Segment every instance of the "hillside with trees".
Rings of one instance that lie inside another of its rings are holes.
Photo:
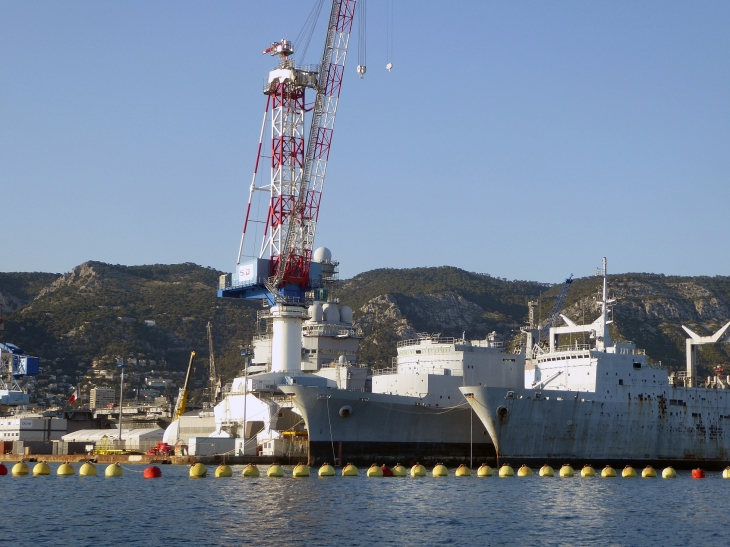
[[[193,264],[124,266],[88,261],[66,274],[38,273],[0,273],[0,298],[6,330],[0,332],[0,340],[15,343],[73,379],[87,378],[93,365],[112,368],[120,358],[154,362],[160,370],[179,371],[186,367],[191,349],[199,353],[196,377],[200,383],[206,378],[208,346],[205,324],[212,322],[217,367],[225,382],[242,370],[241,347],[250,346],[260,303],[216,298],[216,289],[221,272]],[[452,267],[372,270],[340,282],[333,295],[354,309],[355,319],[366,335],[361,345],[360,361],[377,367],[388,366],[396,353],[396,342],[424,332],[481,339],[494,330],[513,345],[520,344],[519,328],[527,322],[529,300],[539,302],[535,318],[545,320],[561,286],[527,281],[511,281]],[[629,273],[609,276],[609,291],[615,299],[612,334],[617,340],[630,340],[646,350],[650,359],[673,369],[684,368],[684,324],[701,334],[708,334],[730,320],[730,277],[681,277],[656,274]],[[563,312],[576,322],[591,322],[597,315],[596,297],[600,294],[601,278],[587,276],[573,281]],[[726,346],[707,346],[699,351],[700,374],[708,375],[713,365],[730,361]]]

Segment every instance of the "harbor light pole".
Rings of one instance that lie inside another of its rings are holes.
[[[246,413],[248,385],[248,369],[250,361],[249,356],[249,348],[244,348],[240,355],[244,357],[244,375],[245,379],[244,384],[244,412],[243,435],[244,441],[243,445],[244,449],[244,456],[246,453],[247,417]]]
[[[118,434],[120,450],[122,445],[122,410],[123,396],[124,374],[124,365],[123,363],[120,365],[118,365],[121,370],[121,383],[120,388],[119,411],[119,436]]]

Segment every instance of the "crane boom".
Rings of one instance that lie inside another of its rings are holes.
[[[560,313],[564,305],[568,292],[573,281],[572,274],[566,279],[547,318],[544,325],[540,329],[540,336],[542,337],[547,335],[551,327],[557,326],[560,318]]]
[[[192,350],[187,371],[184,385],[180,390],[176,404],[175,411],[173,415],[173,420],[178,419],[181,415],[185,413],[187,400],[189,393],[189,385],[196,352]]]
[[[275,291],[284,281],[293,282],[305,287],[308,283],[310,267],[319,209],[329,155],[351,31],[355,12],[356,0],[333,0],[330,14],[328,27],[318,75],[317,92],[304,163],[304,170],[294,207],[288,227],[283,252],[274,263],[275,276],[267,281]]]
[[[212,333],[212,325],[210,321],[207,324],[207,333],[209,348],[209,386],[211,402],[211,406],[215,406],[219,395],[221,384],[216,372],[213,340]]]

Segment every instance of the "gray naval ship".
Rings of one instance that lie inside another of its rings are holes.
[[[608,312],[613,301],[607,298],[606,263],[604,257],[601,314],[591,325],[578,325],[562,315],[567,326],[550,328],[549,349],[544,350],[536,346],[526,372],[526,390],[474,384],[459,388],[488,431],[500,460],[511,464],[584,463],[619,465],[673,465],[680,467],[722,468],[730,463],[730,379],[718,370],[715,376],[701,381],[696,377],[695,362],[697,345],[730,341],[730,322],[712,336],[700,336],[687,329],[687,373],[671,374],[659,365],[648,364],[644,351],[629,343],[615,343],[610,338]],[[592,344],[559,345],[560,336],[585,334],[592,340]]]
[[[346,462],[368,464],[376,461],[382,463],[463,463],[471,458],[493,458],[495,454],[491,439],[460,393],[459,388],[464,385],[485,384],[510,389],[524,385],[525,353],[509,353],[493,332],[485,339],[445,338],[438,335],[421,335],[416,339],[398,342],[396,363],[393,368],[373,373],[371,391],[357,391],[314,386],[282,385],[280,390],[291,397],[294,405],[305,421],[308,437],[310,465],[316,465],[326,461],[340,464]]]

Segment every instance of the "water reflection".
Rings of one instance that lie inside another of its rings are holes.
[[[125,466],[125,476],[117,480],[100,477],[0,477],[0,487],[5,501],[0,526],[0,536],[6,545],[57,544],[60,538],[72,539],[75,544],[92,546],[125,544],[307,546],[314,545],[531,545],[684,545],[692,543],[726,545],[730,482],[711,472],[704,480],[692,480],[686,471],[674,480],[651,479],[551,478],[531,477],[510,479],[465,477],[432,478],[388,478],[344,477],[291,479],[290,475],[281,479],[243,479],[241,466],[234,467],[234,477],[223,479],[208,478],[189,480],[186,467],[164,466],[162,480],[142,480],[142,467]]]

